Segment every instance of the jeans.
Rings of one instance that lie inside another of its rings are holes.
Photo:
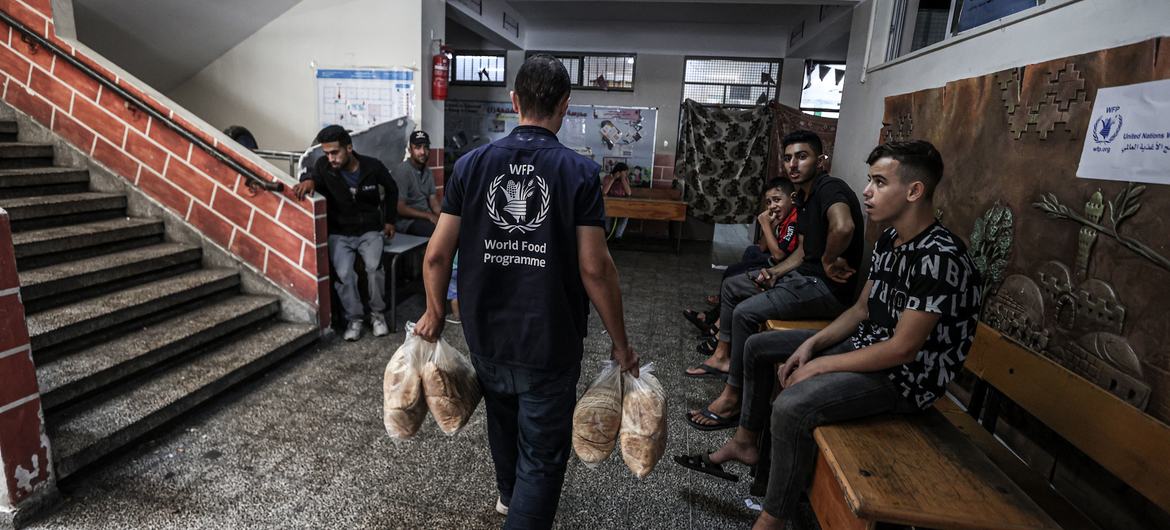
[[[742,275],[751,270],[771,266],[772,255],[769,252],[760,250],[757,245],[749,245],[745,250],[740,261],[727,267],[723,274],[723,278],[725,279],[735,275]]]
[[[606,225],[605,229],[607,234],[612,234],[612,239],[618,239],[622,237],[630,219],[626,218],[606,218]]]
[[[384,299],[385,275],[382,264],[383,244],[383,234],[379,231],[371,231],[358,236],[328,235],[328,244],[331,262],[337,277],[334,287],[341,302],[345,318],[350,322],[362,320],[364,312],[358,288],[358,279],[354,265],[359,254],[364,264],[367,277],[370,311],[376,314],[384,313],[386,306]]]
[[[770,515],[784,519],[795,517],[797,501],[810,484],[818,448],[811,432],[818,426],[887,413],[917,413],[919,409],[901,396],[885,371],[864,373],[840,372],[818,375],[782,390],[773,403],[771,396],[776,384],[777,375],[775,365],[786,360],[804,341],[815,334],[816,330],[784,330],[757,334],[747,341],[744,357],[745,372],[744,399],[740,420],[741,427],[759,433],[770,423],[771,431],[770,478],[763,506]],[[846,353],[853,350],[852,341],[848,340],[813,355],[820,356]]]
[[[410,219],[405,223],[399,223],[400,226],[399,231],[406,234],[424,237],[431,237],[437,225],[426,219],[417,218],[419,219]]]
[[[738,388],[742,388],[744,368],[743,357],[744,345],[748,338],[757,333],[766,321],[772,319],[804,319],[833,318],[840,314],[845,308],[832,293],[824,280],[813,276],[805,276],[793,271],[777,279],[772,288],[762,292],[750,277],[756,275],[755,271],[724,279],[721,290],[721,307],[720,340],[730,343],[731,362],[727,380],[728,385]]]
[[[487,415],[489,444],[495,468],[497,485],[502,502],[510,508],[504,529],[547,529],[553,526],[569,457],[573,412],[576,401],[576,388],[580,373],[579,364],[557,372],[534,371],[497,364],[472,355],[472,359],[483,393]]]

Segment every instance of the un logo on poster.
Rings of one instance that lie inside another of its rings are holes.
[[[1113,142],[1119,134],[1124,120],[1120,114],[1113,114],[1111,115],[1104,115],[1097,119],[1093,126],[1092,133],[1094,141],[1099,144]]]
[[[543,178],[534,174],[532,179],[525,182],[510,180],[504,184],[505,174],[501,174],[491,181],[486,202],[489,217],[496,225],[510,233],[516,231],[523,233],[534,231],[545,221],[549,210],[549,190]],[[534,215],[530,210],[529,199],[535,196],[539,191],[539,205]],[[503,195],[503,201],[499,201],[499,195]]]

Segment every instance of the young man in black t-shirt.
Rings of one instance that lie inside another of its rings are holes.
[[[527,59],[517,74],[512,97],[520,123],[508,136],[467,153],[457,161],[447,187],[443,207],[423,264],[428,308],[413,331],[430,342],[441,335],[453,254],[459,249],[458,284],[463,329],[484,397],[489,441],[499,492],[496,510],[507,516],[504,528],[550,528],[554,521],[569,454],[573,411],[587,326],[588,304],[592,301],[612,341],[612,356],[625,372],[638,376],[638,358],[627,342],[617,271],[608,251],[603,230],[605,216],[598,164],[561,145],[556,136],[568,107],[570,80],[566,68],[552,56],[540,54]]]
[[[750,464],[759,462],[758,436],[770,422],[772,439],[770,472],[764,508],[753,528],[784,528],[784,520],[792,517],[798,500],[811,479],[816,449],[811,433],[816,426],[892,412],[906,413],[928,409],[960,370],[975,336],[982,281],[961,239],[935,220],[932,196],[944,170],[941,156],[932,145],[921,140],[880,145],[868,155],[869,181],[864,194],[866,211],[874,222],[887,227],[877,241],[866,285],[856,303],[821,331],[796,330],[761,333],[748,339],[745,351],[745,401],[735,436],[712,454],[675,458],[683,466],[719,475],[722,462],[735,461]],[[773,404],[770,400],[778,376],[783,388]],[[777,374],[774,365],[783,362]]]
[[[742,401],[744,343],[768,320],[834,318],[851,303],[857,286],[855,271],[860,265],[863,251],[862,218],[860,205],[856,195],[847,183],[824,172],[825,157],[821,140],[814,132],[799,130],[788,134],[781,140],[786,173],[797,189],[798,227],[801,243],[797,250],[773,267],[726,278],[721,285],[720,337],[714,354],[700,365],[687,370],[687,376],[698,377],[726,373],[726,383],[720,394],[705,409],[688,411],[686,420],[692,427],[702,430],[714,430],[734,427]]]

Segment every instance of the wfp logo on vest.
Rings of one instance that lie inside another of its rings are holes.
[[[1099,144],[1107,144],[1113,142],[1119,134],[1122,128],[1123,120],[1121,115],[1115,113],[1120,107],[1111,107],[1107,109],[1107,113],[1098,118],[1094,123],[1092,130],[1092,135],[1095,142]]]
[[[509,165],[513,175],[501,174],[491,181],[486,202],[489,217],[498,226],[508,232],[528,233],[539,228],[546,219],[549,209],[549,193],[547,185],[543,178],[538,175],[517,178],[517,174],[524,175],[532,174],[533,166],[527,165]]]

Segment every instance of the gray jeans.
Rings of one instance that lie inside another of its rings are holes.
[[[365,267],[367,277],[370,311],[380,315],[387,308],[384,299],[385,277],[382,261],[384,240],[381,231],[371,231],[358,236],[328,235],[328,243],[331,262],[338,279],[334,286],[341,302],[345,317],[349,322],[362,320],[364,312],[358,288],[358,279],[354,266],[356,259],[360,255]]]
[[[720,340],[730,343],[731,362],[727,380],[728,385],[738,388],[742,388],[744,369],[743,358],[744,346],[749,337],[759,332],[762,325],[769,319],[805,319],[834,318],[845,309],[822,279],[812,276],[806,276],[793,271],[777,279],[773,287],[763,292],[750,278],[758,274],[758,269],[726,278],[721,286],[721,305]]]
[[[912,413],[920,410],[902,396],[885,372],[838,372],[815,376],[780,392],[774,402],[770,399],[777,383],[776,364],[784,361],[806,340],[815,334],[816,330],[787,330],[759,333],[747,340],[744,357],[744,398],[740,420],[741,427],[759,433],[770,423],[772,440],[769,481],[763,507],[771,515],[785,519],[795,516],[795,509],[800,496],[809,486],[817,454],[817,447],[811,432],[818,426],[887,413]],[[848,340],[814,355],[821,356],[846,353],[853,350],[852,342]]]

